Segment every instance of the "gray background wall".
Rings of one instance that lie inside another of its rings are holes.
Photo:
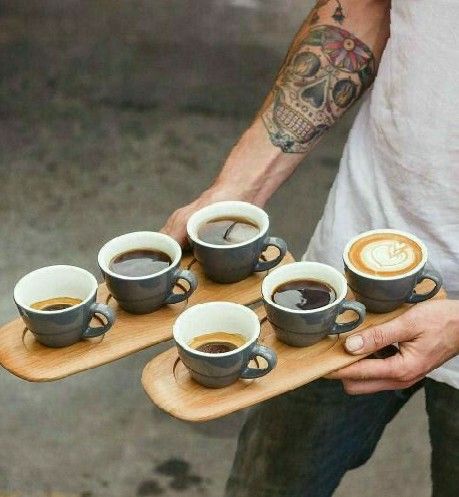
[[[57,263],[75,264],[97,273],[96,256],[100,244],[118,234],[139,229],[159,229],[171,211],[194,198],[211,180],[233,144],[263,100],[290,41],[312,2],[295,0],[153,0],[149,1],[1,0],[0,9],[0,321],[5,322],[17,315],[10,296],[16,279],[35,267]],[[0,496],[109,497],[197,495],[220,496],[228,471],[243,413],[202,425],[192,425],[173,420],[150,403],[140,387],[140,373],[145,363],[170,343],[89,372],[50,384],[28,384],[0,370]],[[429,451],[422,393],[417,395],[388,429],[371,462],[346,476],[336,495],[340,497],[353,495],[378,496],[389,494],[421,497],[429,495],[428,457]],[[331,132],[266,206],[273,220],[273,232],[287,239],[295,256],[300,257],[319,217],[333,179],[352,116],[352,112]]]

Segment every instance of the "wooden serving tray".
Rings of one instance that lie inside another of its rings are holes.
[[[127,313],[120,308],[114,299],[110,299],[108,304],[116,310],[117,316],[115,324],[102,339],[86,340],[67,347],[55,349],[44,346],[35,340],[31,332],[25,332],[24,323],[20,317],[0,328],[0,365],[15,375],[26,380],[36,382],[52,381],[111,362],[156,344],[172,339],[172,325],[176,318],[186,307],[185,303],[166,306],[155,312],[143,315],[135,315]],[[243,304],[249,304],[261,298],[261,282],[266,273],[255,273],[250,277],[240,282],[229,285],[214,283],[205,277],[199,264],[189,256],[182,259],[182,268],[190,265],[198,279],[198,287],[189,300],[188,305],[214,300],[225,300]],[[100,284],[98,294],[98,301],[105,303],[110,296],[105,284]],[[270,248],[264,253],[268,259],[274,258],[278,253],[275,248]],[[281,264],[295,261],[291,255],[287,253]]]
[[[265,321],[262,326],[261,343],[275,350],[278,358],[277,366],[265,376],[254,380],[239,380],[226,388],[212,389],[201,386],[192,379],[183,363],[179,360],[175,346],[151,360],[143,370],[142,383],[147,394],[156,405],[174,417],[187,421],[202,422],[214,419],[251,406],[306,384],[331,372],[351,364],[361,359],[364,355],[355,356],[346,352],[343,346],[346,336],[373,325],[384,323],[406,312],[412,306],[406,304],[392,312],[384,314],[368,314],[364,322],[354,331],[338,336],[331,336],[312,346],[300,348],[289,346],[277,340],[269,322]],[[424,292],[432,282],[426,282],[417,287]],[[446,293],[441,289],[434,299],[446,298]],[[260,316],[264,316],[264,309],[260,308],[257,312]]]

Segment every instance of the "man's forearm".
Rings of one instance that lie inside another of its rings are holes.
[[[295,37],[277,77],[273,87],[254,122],[231,152],[217,180],[216,185],[238,185],[240,196],[262,206],[324,134],[373,82],[381,55],[389,34],[389,0],[319,0]]]

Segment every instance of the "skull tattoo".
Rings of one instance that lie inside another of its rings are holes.
[[[373,81],[375,72],[373,56],[369,48],[352,34],[338,27],[322,25],[311,28],[307,36],[298,49],[286,62],[278,77],[269,102],[261,115],[273,145],[280,147],[284,152],[303,153],[308,151],[337,119],[361,94]]]

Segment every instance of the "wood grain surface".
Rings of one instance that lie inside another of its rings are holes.
[[[155,312],[143,315],[135,315],[127,313],[118,307],[117,302],[110,298],[109,303],[116,311],[117,317],[114,327],[101,339],[86,340],[64,348],[55,349],[44,346],[37,342],[29,331],[25,332],[24,323],[20,317],[0,328],[0,364],[16,376],[26,380],[35,382],[52,381],[117,360],[128,355],[172,338],[172,325],[175,319],[186,307],[185,303],[166,306]],[[246,304],[253,302],[261,297],[261,282],[266,273],[256,273],[241,282],[230,284],[219,284],[206,279],[198,262],[190,266],[198,278],[198,288],[190,298],[188,305],[217,300],[223,300]],[[105,302],[109,295],[105,284],[100,284],[98,294],[98,302]],[[264,252],[268,260],[277,256],[277,249],[271,248]],[[193,262],[190,255],[182,260],[182,266],[186,267]],[[288,253],[281,263],[293,262],[293,257]]]
[[[367,327],[389,321],[405,312],[412,306],[405,304],[393,312],[382,314],[368,314],[364,322],[356,330],[338,337],[328,337],[318,343],[308,347],[298,348],[289,346],[277,340],[271,325],[267,321],[262,325],[261,342],[276,351],[278,359],[277,366],[264,377],[253,380],[239,380],[226,388],[214,389],[202,387],[191,378],[185,366],[179,361],[175,346],[152,359],[146,366],[142,375],[142,384],[147,394],[156,405],[174,417],[193,422],[202,422],[218,418],[297,388],[327,374],[357,361],[365,356],[354,356],[347,353],[343,346],[345,337]],[[426,291],[432,282],[426,282],[419,285],[419,290]],[[445,291],[441,290],[434,298],[438,299],[446,297]],[[262,307],[257,313],[265,313]]]

